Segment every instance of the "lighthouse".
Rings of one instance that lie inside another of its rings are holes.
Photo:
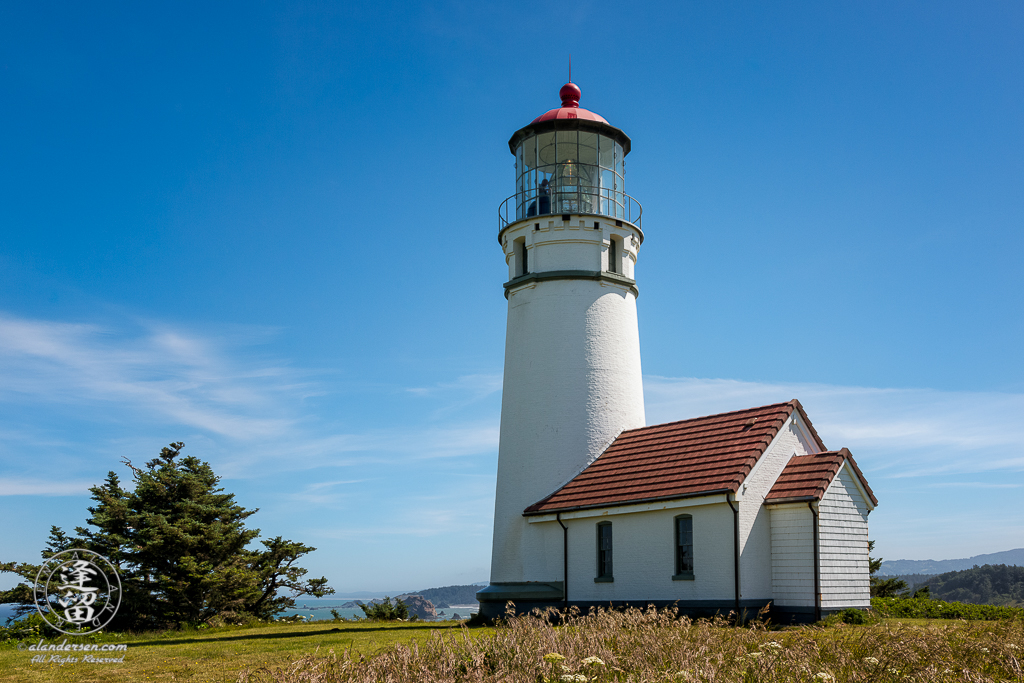
[[[569,82],[560,89],[561,104],[512,134],[508,146],[515,159],[515,192],[499,208],[498,240],[509,271],[504,287],[508,308],[490,585],[478,593],[483,617],[498,616],[512,600],[520,611],[566,601],[566,562],[561,524],[529,524],[523,510],[558,490],[592,463],[623,431],[645,426],[645,420],[636,301],[638,294],[634,268],[643,238],[640,204],[625,192],[625,157],[630,153],[630,138],[602,117],[579,106],[581,90]]]
[[[490,583],[477,594],[483,619],[501,617],[513,602],[517,614],[544,607],[657,606],[696,616],[755,614],[767,608],[778,623],[814,621],[841,609],[870,607],[867,516],[878,502],[849,449],[828,450],[798,400],[648,426],[645,422],[636,302],[636,261],[643,237],[640,205],[625,193],[624,170],[631,139],[600,116],[579,107],[580,89],[570,82],[560,89],[561,104],[514,133],[508,145],[516,160],[516,192],[499,206],[498,238],[509,270],[504,286],[508,312]]]

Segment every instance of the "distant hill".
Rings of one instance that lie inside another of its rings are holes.
[[[975,556],[970,558],[945,560],[889,560],[883,561],[878,576],[899,576],[911,574],[929,574],[936,575],[945,573],[970,569],[975,566],[1004,564],[1014,566],[1024,566],[1024,547],[1012,550]]]
[[[480,589],[480,585],[456,585],[415,591],[415,594],[422,596],[439,608],[447,607],[453,605],[465,605],[477,603],[476,594]]]
[[[1007,565],[986,565],[966,570],[945,573],[932,577],[923,583],[929,587],[929,597],[945,601],[1020,607],[1024,607],[1024,567]]]

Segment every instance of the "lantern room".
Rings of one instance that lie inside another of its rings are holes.
[[[561,107],[548,111],[514,134],[509,142],[510,150],[516,159],[516,193],[499,207],[499,230],[516,221],[550,214],[573,215],[591,214],[624,220],[639,226],[642,208],[624,191],[625,156],[630,152],[630,139],[620,130],[612,126],[602,117],[579,106],[581,91],[574,83],[568,83],[560,89]]]

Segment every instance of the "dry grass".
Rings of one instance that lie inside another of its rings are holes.
[[[1020,622],[957,622],[923,627],[890,622],[861,627],[803,628],[772,632],[759,623],[747,628],[730,627],[726,622],[692,621],[652,609],[621,612],[597,611],[587,615],[572,614],[557,628],[541,616],[511,618],[490,634],[475,637],[468,629],[438,633],[419,643],[394,645],[369,659],[344,650],[321,656],[307,656],[284,667],[269,667],[243,672],[238,681],[248,683],[395,682],[456,682],[491,681],[531,683],[562,681],[569,683],[620,681],[676,681],[681,683],[798,681],[816,683],[865,681],[938,682],[1024,681],[1020,657],[1024,656],[1024,625]]]

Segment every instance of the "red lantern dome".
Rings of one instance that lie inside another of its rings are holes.
[[[607,124],[608,123],[602,116],[579,107],[579,102],[581,95],[581,90],[576,84],[569,82],[560,89],[561,107],[553,109],[534,119],[533,124],[545,121],[557,119],[579,119],[599,122]]]

